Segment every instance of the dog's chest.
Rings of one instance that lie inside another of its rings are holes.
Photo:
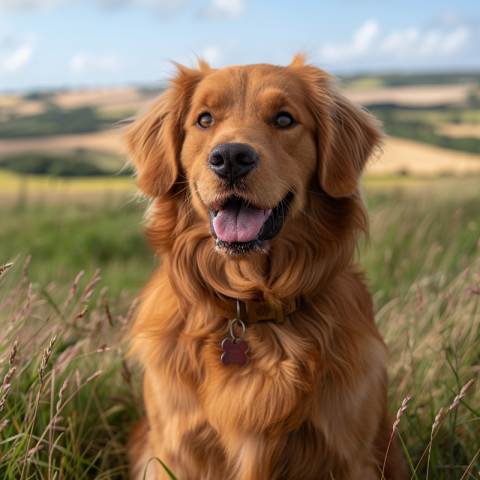
[[[299,335],[286,331],[286,325],[256,325],[248,327],[243,338],[248,345],[248,352],[229,353],[240,361],[225,365],[222,360],[225,356],[225,338],[229,343],[231,338],[227,321],[223,327],[205,337],[202,347],[198,350],[202,365],[202,378],[198,383],[197,395],[207,417],[212,424],[220,429],[230,429],[245,432],[262,432],[273,429],[290,430],[293,423],[298,425],[308,416],[308,412],[314,403],[315,389],[321,370],[321,358],[318,346],[314,340],[303,338]],[[248,356],[248,363],[245,367],[240,366],[245,355]]]

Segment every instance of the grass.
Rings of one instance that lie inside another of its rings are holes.
[[[131,178],[122,176],[103,177],[78,177],[68,178],[55,177],[47,175],[22,175],[9,171],[0,169],[0,197],[5,201],[1,203],[10,205],[21,203],[29,200],[36,199],[40,196],[50,203],[61,201],[58,197],[63,195],[69,204],[72,197],[78,200],[79,195],[83,196],[87,203],[91,203],[89,195],[92,193],[100,194],[100,198],[115,192],[120,192],[124,198],[126,193],[135,191],[135,187]],[[98,195],[93,199],[98,203]]]
[[[42,288],[39,284],[30,283],[26,269],[15,287],[19,268],[12,267],[3,277],[0,304],[3,336],[0,345],[0,358],[11,374],[8,380],[9,391],[2,387],[2,394],[8,393],[0,421],[0,474],[3,479],[52,478],[82,479],[86,478],[109,479],[126,478],[127,473],[125,449],[129,422],[138,419],[141,409],[136,392],[140,392],[140,387],[124,358],[127,346],[122,339],[132,317],[131,302],[121,299],[111,303],[104,288],[99,292],[96,300],[92,300],[95,283],[84,280],[70,290],[58,289],[66,294],[62,297],[53,287]],[[108,317],[103,302],[104,298],[109,308]],[[12,348],[16,348],[16,355],[12,355]]]
[[[371,215],[371,236],[369,242],[362,241],[360,245],[360,263],[366,271],[371,291],[379,307],[398,297],[406,295],[415,283],[426,277],[433,275],[444,275],[449,281],[462,271],[475,257],[480,236],[480,177],[420,180],[407,178],[399,178],[400,186],[373,179],[367,179],[365,189],[366,199]]]
[[[132,422],[142,417],[140,375],[130,357],[124,362],[127,344],[122,341],[132,319],[131,307],[141,285],[151,274],[155,265],[139,231],[144,205],[130,202],[127,193],[122,201],[83,202],[77,199],[59,205],[47,199],[40,205],[25,201],[0,207],[0,259],[7,263],[21,252],[22,256],[0,276],[0,361],[3,377],[14,367],[0,418],[0,478],[12,479],[25,478],[52,479],[127,479],[125,442]],[[474,385],[451,411],[447,410],[469,379],[477,379],[480,367],[480,184],[479,178],[422,180],[402,179],[401,187],[371,179],[365,181],[366,198],[371,214],[371,239],[360,244],[358,258],[369,274],[367,278],[377,307],[377,323],[391,350],[389,402],[392,412],[397,411],[408,394],[412,396],[395,434],[401,436],[414,469],[426,449],[427,453],[415,476],[425,480],[427,460],[429,465],[428,479],[478,478],[479,458],[462,477],[480,447],[480,390]],[[428,448],[432,433],[432,425],[442,406],[444,422],[439,421],[429,455]],[[43,387],[38,372],[53,336],[57,335],[47,361],[43,361]],[[33,253],[28,276],[22,274],[21,266],[26,254]],[[74,290],[71,286],[80,269],[87,271]],[[16,357],[10,366],[10,356],[15,340],[18,344]],[[68,294],[75,293],[68,305],[64,307]],[[2,388],[0,403],[7,390]]]
[[[153,271],[155,264],[153,253],[147,248],[146,241],[141,231],[143,211],[146,207],[145,203],[136,201],[131,194],[110,192],[102,195],[97,192],[86,192],[74,201],[64,200],[69,197],[61,193],[36,196],[33,202],[27,190],[23,196],[16,197],[11,203],[5,202],[0,205],[0,258],[6,258],[9,262],[18,256],[21,264],[29,253],[34,259],[31,266],[31,274],[35,281],[46,286],[54,282],[58,285],[66,285],[82,268],[91,273],[98,267],[102,270],[103,284],[109,286],[111,295],[116,297],[123,291],[135,291],[146,282]]]

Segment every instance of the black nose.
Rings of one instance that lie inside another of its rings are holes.
[[[220,177],[228,180],[232,183],[248,174],[255,166],[258,162],[258,157],[254,149],[247,144],[239,143],[227,143],[219,145],[213,149],[209,157],[210,168]]]

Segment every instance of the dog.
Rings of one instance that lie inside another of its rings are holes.
[[[130,441],[131,479],[141,480],[148,462],[147,480],[171,478],[155,458],[159,459],[181,480],[379,480],[393,424],[387,412],[387,348],[375,325],[373,307],[362,273],[352,262],[359,235],[368,231],[368,217],[358,184],[367,160],[381,147],[382,134],[373,116],[341,95],[335,77],[307,63],[304,54],[297,54],[288,67],[259,64],[213,69],[200,59],[198,69],[176,65],[177,72],[164,93],[127,128],[125,142],[142,193],[153,200],[148,210],[147,236],[162,262],[145,288],[132,335],[132,346],[144,368],[144,396],[147,418],[136,427]],[[406,479],[402,455],[394,441],[387,457],[385,479]]]

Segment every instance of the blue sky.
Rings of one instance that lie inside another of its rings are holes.
[[[260,63],[287,64],[297,50],[310,52],[312,62],[333,73],[340,74],[384,72],[455,71],[461,70],[480,71],[480,0],[402,0],[316,0],[4,0],[0,0],[0,90],[31,90],[43,88],[120,85],[129,83],[154,84],[168,76],[172,69],[169,59],[191,65],[196,54],[206,59],[216,68],[231,64]]]

